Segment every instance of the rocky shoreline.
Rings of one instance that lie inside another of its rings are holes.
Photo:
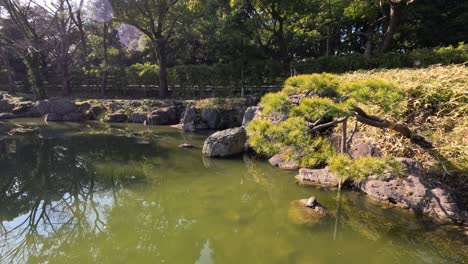
[[[219,130],[206,139],[202,152],[205,157],[222,158],[241,154],[248,149],[248,134],[244,128],[259,114],[258,98],[250,98],[239,100],[235,103],[230,105],[225,101],[215,98],[216,104],[207,100],[204,105],[194,101],[121,100],[106,100],[74,101],[63,99],[42,100],[34,102],[6,96],[0,94],[0,120],[5,119],[32,117],[43,117],[46,122],[81,122],[89,120],[98,120],[111,123],[142,123],[146,125],[170,125],[192,132],[202,130]],[[421,164],[412,159],[398,157],[397,161],[402,165],[403,175],[398,175],[389,172],[382,175],[373,175],[360,182],[353,182],[345,179],[342,186],[362,192],[372,199],[386,204],[409,209],[415,212],[429,217],[437,222],[468,225],[468,214],[457,205],[448,187],[438,183],[431,182],[424,174]],[[341,184],[340,179],[326,168],[318,169],[299,168],[299,165],[287,159],[286,150],[270,158],[269,162],[274,166],[284,169],[295,170],[300,169],[296,179],[300,184],[336,188]],[[378,151],[367,143],[355,145],[354,152],[358,155],[371,155]],[[306,214],[310,214],[309,209],[305,209]]]

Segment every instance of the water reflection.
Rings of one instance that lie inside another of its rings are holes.
[[[199,153],[204,136],[159,128],[151,130],[142,126],[113,126],[98,124],[79,125],[63,123],[51,126],[27,124],[10,124],[8,129],[0,124],[0,159],[0,263],[15,263],[160,263],[313,263],[463,263],[466,257],[464,240],[457,241],[442,229],[419,220],[407,211],[381,208],[357,193],[342,192],[338,198],[336,192],[330,190],[295,186],[292,179],[293,173],[280,171],[248,157],[226,160],[204,160]],[[312,226],[294,225],[288,217],[290,201],[313,195],[333,212],[333,216]],[[178,149],[178,145],[188,142],[194,144],[196,149]]]

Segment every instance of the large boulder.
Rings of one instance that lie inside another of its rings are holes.
[[[82,122],[88,119],[88,117],[85,113],[79,112],[70,112],[72,113],[65,114],[63,117],[63,121],[70,122]]]
[[[292,152],[294,155],[294,151],[290,148],[285,148],[279,153],[275,155],[269,159],[269,163],[273,166],[277,166],[281,169],[288,170],[295,170],[299,169],[299,165],[294,159],[291,155]]]
[[[328,187],[338,187],[340,180],[338,176],[333,173],[329,171],[328,167],[323,169],[311,169],[303,168],[299,170],[299,173],[296,178],[300,184],[306,185],[310,185]]]
[[[235,108],[237,109],[225,110],[221,111],[221,121],[219,127],[219,129],[225,129],[229,128],[240,127],[242,124],[243,119],[245,111],[245,109]]]
[[[147,119],[147,114],[142,112],[135,112],[131,114],[128,121],[134,123],[144,123]]]
[[[260,107],[258,106],[250,106],[252,107],[248,107],[245,112],[244,115],[243,119],[242,124],[243,127],[247,127],[254,118],[260,114]]]
[[[220,127],[221,121],[221,114],[219,110],[217,109],[202,109],[201,112],[201,119],[206,125],[208,130],[209,129],[217,129]]]
[[[147,119],[148,124],[153,125],[173,125],[179,123],[179,121],[176,107],[172,106],[168,106],[170,107],[167,107],[156,109],[152,111],[148,114]]]
[[[436,220],[444,222],[451,220],[459,223],[466,222],[466,212],[460,211],[447,189],[442,186],[434,186],[427,181],[423,176],[420,164],[411,159],[404,158],[399,160],[402,165],[405,177],[398,177],[398,175],[388,173],[383,176],[370,176],[359,185],[360,189],[372,199],[392,204],[399,207],[410,209],[414,211],[428,216]]]
[[[190,106],[186,108],[186,109],[184,112],[181,122],[182,122],[182,127],[185,131],[189,131],[193,132],[196,131],[197,115],[197,109],[194,107]]]
[[[238,127],[242,125],[242,120],[244,113],[244,109],[234,109],[228,110],[215,108],[211,108],[199,109],[193,106],[187,106],[184,112],[181,120],[182,128],[187,131],[193,131],[210,129],[212,130],[225,129],[229,128]]]
[[[242,153],[244,150],[244,145],[247,139],[246,133],[244,128],[240,127],[225,130],[217,132],[208,137],[205,142],[203,148],[203,155],[207,157],[226,157],[236,155]]]
[[[128,120],[128,116],[124,113],[118,112],[114,113],[111,113],[106,116],[105,121],[105,122],[112,123],[122,123],[127,121]]]
[[[55,100],[51,100],[50,112],[58,114],[63,115],[73,112],[77,109],[77,105],[73,102],[65,99],[59,99]]]
[[[61,115],[64,115],[75,111],[77,108],[76,104],[68,100],[64,99],[49,100],[45,99],[47,100],[40,100],[34,103],[32,107],[31,108],[31,112],[33,116],[43,116],[49,113],[53,113]]]
[[[33,116],[43,116],[51,112],[51,105],[50,101],[46,99],[47,100],[39,100],[34,103],[31,109],[31,112]]]

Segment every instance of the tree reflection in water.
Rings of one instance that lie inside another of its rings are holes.
[[[110,208],[117,203],[115,192],[129,182],[125,179],[97,176],[94,165],[97,160],[117,162],[126,162],[143,159],[143,156],[161,154],[161,147],[143,146],[135,144],[135,139],[128,137],[101,135],[80,135],[58,138],[49,136],[46,131],[30,131],[24,132],[21,136],[10,136],[0,140],[0,165],[2,174],[0,178],[0,263],[8,263],[12,262],[23,263],[30,261],[32,256],[36,256],[38,261],[54,258],[50,255],[60,255],[73,241],[82,240],[93,241],[98,234],[105,232],[106,225],[105,212],[106,208]],[[135,151],[120,152],[115,146]]]

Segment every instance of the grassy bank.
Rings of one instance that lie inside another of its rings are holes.
[[[381,150],[393,156],[401,156],[414,157],[423,163],[432,175],[447,183],[464,189],[466,194],[468,182],[468,67],[464,64],[444,66],[434,66],[422,69],[403,69],[359,71],[338,76],[343,81],[353,81],[373,78],[377,78],[394,84],[406,94],[403,105],[404,109],[398,113],[392,113],[394,118],[405,121],[411,128],[418,131],[431,139],[434,148],[430,150],[424,150],[412,144],[408,140],[398,136],[391,132],[367,126],[363,128],[371,141],[378,145]]]
[[[251,143],[256,151],[268,155],[276,154],[281,149],[288,148],[287,158],[294,159],[303,167],[320,167],[328,165],[337,172],[344,172],[343,178],[350,176],[356,180],[361,180],[368,175],[380,172],[384,169],[383,161],[393,157],[408,157],[420,161],[433,181],[445,183],[457,190],[462,201],[468,201],[468,112],[468,68],[463,64],[444,66],[432,66],[428,68],[358,71],[339,75],[319,74],[296,76],[287,80],[282,91],[266,95],[260,103],[263,107],[262,116],[251,124],[248,129],[251,136]],[[353,142],[363,140],[376,146],[382,155],[382,159],[358,158],[352,161],[345,155],[339,155],[341,142],[336,143],[343,131],[342,120],[347,119],[347,136],[354,133],[353,119],[359,120]],[[376,115],[379,124],[385,123],[386,127],[377,127],[361,121],[373,119]],[[330,144],[335,146],[335,150],[330,148]]]

